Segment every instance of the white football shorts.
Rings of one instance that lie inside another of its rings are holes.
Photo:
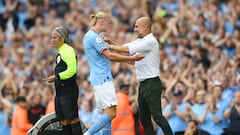
[[[95,95],[96,105],[98,109],[105,109],[112,106],[116,106],[117,105],[117,101],[115,88],[113,82],[111,81],[107,82],[105,82],[105,83],[93,86],[94,93]]]

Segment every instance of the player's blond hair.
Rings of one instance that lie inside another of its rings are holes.
[[[90,26],[95,26],[97,22],[98,19],[106,18],[110,17],[107,13],[103,12],[99,12],[95,14],[92,14],[90,17]]]

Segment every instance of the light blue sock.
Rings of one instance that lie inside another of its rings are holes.
[[[105,126],[101,131],[101,135],[111,135],[112,126],[111,125],[111,120],[110,122],[105,125]]]
[[[88,130],[88,132],[92,135],[96,133],[110,123],[111,123],[111,121],[110,117],[106,114],[104,112],[104,114],[100,116],[100,117],[96,119],[96,121]]]

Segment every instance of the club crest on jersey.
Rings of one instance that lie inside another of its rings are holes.
[[[101,46],[102,45],[104,45],[101,38],[99,37],[97,38],[96,39],[97,44]]]
[[[57,57],[57,64],[60,63],[61,57],[59,54]]]

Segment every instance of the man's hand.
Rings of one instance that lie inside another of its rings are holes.
[[[113,42],[110,38],[106,36],[102,36],[102,37],[106,43],[111,44],[113,44]]]
[[[55,75],[52,75],[50,76],[45,79],[42,80],[49,82],[47,83],[51,83],[55,81]]]
[[[110,48],[110,44],[107,42],[105,42],[106,45],[108,49]]]
[[[136,53],[132,56],[135,57],[135,60],[138,61],[144,58],[145,56],[139,53]]]

